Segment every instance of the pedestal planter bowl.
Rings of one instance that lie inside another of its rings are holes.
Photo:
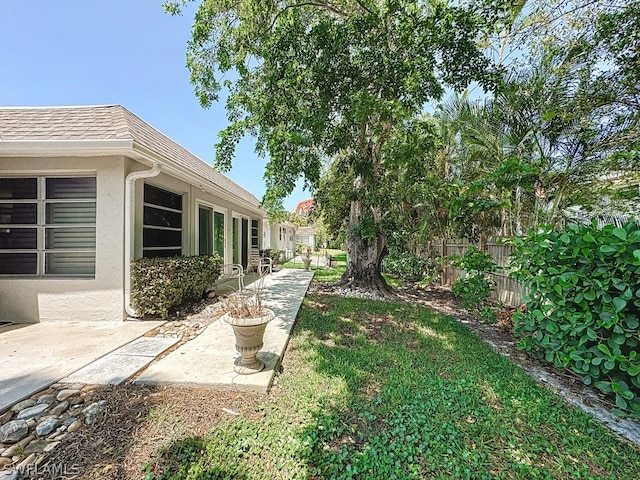
[[[236,362],[234,372],[244,375],[252,374],[262,371],[265,365],[256,356],[263,346],[263,339],[265,330],[268,323],[275,317],[275,313],[271,309],[262,308],[263,316],[252,318],[235,318],[229,313],[223,316],[223,320],[232,326],[236,341],[236,349],[241,356]]]
[[[304,266],[305,271],[309,271],[312,260],[310,257],[302,257],[302,261]]]

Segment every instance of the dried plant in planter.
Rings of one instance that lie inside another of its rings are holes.
[[[222,319],[232,326],[236,341],[236,349],[241,356],[235,361],[234,372],[245,375],[259,372],[265,367],[264,363],[256,357],[263,345],[263,339],[266,326],[275,316],[274,312],[263,305],[262,298],[264,287],[264,276],[261,277],[244,291],[237,292],[226,299],[222,305],[226,312]]]
[[[264,315],[267,309],[263,304],[264,280],[264,274],[259,279],[244,290],[236,292],[222,301],[222,306],[223,310],[228,316],[239,319],[244,319],[260,317]]]

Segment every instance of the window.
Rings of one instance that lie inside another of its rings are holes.
[[[31,177],[27,178],[0,178],[0,274],[29,275],[56,275],[95,276],[96,224],[96,177]]]
[[[241,264],[246,267],[248,264],[248,259],[249,237],[250,234],[249,229],[249,220],[243,217],[241,220],[241,244],[240,248],[241,260]]]
[[[240,261],[239,240],[239,218],[233,216],[232,223],[232,251],[233,253],[232,262],[237,265]]]
[[[198,234],[199,240],[198,247],[199,255],[207,255],[213,253],[213,209],[203,206],[199,206],[198,210],[199,214]]]
[[[255,249],[259,249],[259,236],[258,231],[259,229],[258,224],[258,220],[251,220],[251,247]]]
[[[181,255],[182,251],[182,196],[150,185],[144,184],[143,222],[143,257],[168,257]]]
[[[310,237],[307,235],[296,235],[296,243],[301,243],[306,245],[310,245]]]
[[[220,257],[224,259],[224,230],[225,214],[221,212],[215,211],[214,214],[214,250]]]

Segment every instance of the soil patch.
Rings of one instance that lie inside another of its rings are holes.
[[[260,405],[267,396],[260,394],[177,387],[148,387],[129,385],[99,387],[93,393],[93,399],[104,398],[108,403],[103,421],[91,426],[86,426],[75,433],[72,441],[66,442],[40,465],[32,469],[29,478],[48,479],[69,479],[106,480],[139,479],[144,477],[143,466],[152,472],[157,464],[167,465],[168,450],[172,443],[189,438],[201,437],[221,422],[239,416],[255,419],[262,416]],[[54,477],[51,472],[59,472]]]

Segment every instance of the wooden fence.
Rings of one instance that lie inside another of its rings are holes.
[[[491,274],[496,285],[490,299],[514,307],[522,304],[522,296],[526,293],[523,285],[508,276],[508,266],[513,247],[509,245],[505,245],[494,239],[486,240],[479,244],[475,244],[465,239],[443,239],[430,242],[427,246],[426,250],[418,253],[422,255],[434,255],[438,258],[456,254],[463,256],[468,248],[472,245],[492,256],[499,269]],[[458,277],[463,276],[465,271],[445,266],[442,275],[442,285],[452,285]]]

